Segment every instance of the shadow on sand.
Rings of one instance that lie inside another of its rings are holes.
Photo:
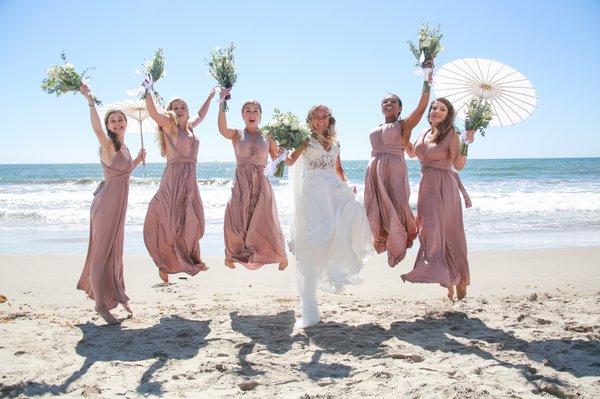
[[[282,355],[290,351],[294,342],[299,341],[309,343],[304,335],[299,334],[292,336],[293,329],[295,321],[294,312],[290,310],[273,315],[252,315],[242,316],[235,312],[230,313],[231,325],[233,330],[242,334],[249,338],[250,342],[245,342],[240,345],[238,353],[240,368],[237,372],[247,376],[253,376],[265,373],[261,371],[256,370],[252,367],[254,364],[248,361],[247,357],[254,349],[257,344],[263,345],[270,352],[277,355]]]
[[[48,394],[57,395],[65,393],[70,385],[85,375],[90,368],[97,362],[109,362],[113,361],[128,362],[137,362],[143,360],[156,359],[142,375],[137,391],[144,394],[161,395],[163,392],[161,383],[151,381],[154,373],[162,367],[171,359],[189,359],[195,357],[198,353],[199,349],[207,345],[206,337],[210,332],[210,320],[203,321],[186,319],[172,315],[161,319],[159,324],[147,328],[137,329],[126,329],[119,326],[99,326],[89,323],[78,325],[83,334],[83,338],[79,341],[76,347],[77,354],[85,358],[83,365],[60,385],[47,384],[43,382],[28,381],[22,384],[3,387],[0,396],[15,397],[20,395],[33,396]]]

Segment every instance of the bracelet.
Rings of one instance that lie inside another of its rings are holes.
[[[94,105],[93,101],[92,103],[88,103],[89,108],[90,107],[93,107]]]
[[[423,84],[422,92],[425,93],[429,93],[431,89],[431,85],[429,81],[424,81]]]

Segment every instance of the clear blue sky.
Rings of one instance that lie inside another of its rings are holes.
[[[600,156],[600,133],[597,120],[600,54],[600,1],[582,1],[375,1],[258,1],[246,2],[150,1],[32,1],[0,0],[0,107],[4,114],[0,150],[0,163],[28,163],[97,162],[97,144],[88,122],[88,107],[82,97],[69,95],[57,98],[40,91],[46,68],[59,61],[59,52],[64,49],[77,67],[95,66],[91,83],[95,93],[106,103],[126,98],[125,90],[136,87],[140,78],[131,72],[159,47],[165,48],[167,75],[156,87],[164,97],[182,96],[195,111],[214,83],[206,73],[205,59],[211,48],[234,42],[237,47],[238,84],[234,88],[229,119],[233,127],[243,126],[238,110],[244,98],[257,98],[264,107],[263,122],[269,121],[273,107],[294,111],[303,119],[309,107],[317,102],[330,105],[337,119],[343,159],[367,159],[369,155],[368,131],[383,120],[379,108],[381,98],[388,92],[398,93],[404,102],[404,114],[416,105],[422,83],[412,75],[414,61],[405,41],[414,39],[421,22],[442,24],[444,50],[437,59],[438,67],[459,57],[490,57],[514,67],[530,79],[538,91],[538,109],[527,121],[513,127],[491,128],[469,153],[475,158]],[[200,160],[234,160],[231,145],[217,133],[215,101],[205,121],[197,130],[201,140]],[[148,136],[149,161],[161,161],[152,136]],[[127,137],[129,147],[136,151],[140,141],[135,134]]]

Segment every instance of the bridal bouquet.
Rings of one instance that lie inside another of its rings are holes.
[[[491,103],[487,100],[483,98],[478,97],[472,99],[467,105],[465,124],[465,130],[467,131],[472,130],[480,132],[482,136],[485,136],[485,130],[495,115],[492,109]],[[466,133],[460,134],[463,142],[461,149],[461,154],[467,157],[468,151],[468,145],[465,141]]]
[[[140,98],[145,99],[148,92],[150,90],[154,91],[155,96],[160,105],[164,104],[163,98],[155,91],[153,86],[155,82],[164,77],[165,73],[165,60],[162,48],[158,48],[155,52],[154,56],[152,60],[145,63],[144,68],[143,75],[145,75],[145,80],[142,86],[146,89]],[[138,69],[135,73],[142,74]]]
[[[297,148],[309,138],[310,134],[310,130],[305,124],[301,123],[297,116],[290,112],[282,113],[277,107],[274,111],[273,120],[267,125],[261,129],[267,138],[276,142],[286,150],[292,150]],[[265,174],[269,175],[273,173],[273,169],[275,169],[274,177],[282,177],[284,172],[285,164],[284,160],[287,155],[286,151],[275,160],[269,163]]]
[[[416,66],[423,68],[427,68],[427,61],[432,60],[444,49],[440,41],[444,35],[440,31],[440,25],[432,29],[431,30],[428,24],[421,24],[418,36],[418,44],[408,41],[409,46],[411,51],[417,60]]]
[[[209,73],[218,83],[222,88],[231,89],[236,82],[237,76],[235,69],[234,54],[233,54],[235,47],[232,42],[227,48],[223,49],[217,48],[211,51],[210,57],[207,61],[207,65],[209,66]],[[223,107],[224,111],[228,110],[226,99],[227,101],[232,97],[228,94],[224,101]]]
[[[88,77],[87,72],[90,68],[86,69],[82,72],[78,73],[73,65],[67,61],[66,55],[62,51],[61,56],[64,65],[55,65],[50,67],[47,71],[47,76],[43,81],[41,86],[42,90],[50,94],[56,94],[56,97],[68,92],[79,92],[81,85],[85,82]],[[93,100],[97,105],[101,105],[101,101],[92,95]]]

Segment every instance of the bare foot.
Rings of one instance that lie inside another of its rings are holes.
[[[207,271],[209,269],[204,262],[200,261],[200,271]]]
[[[467,287],[466,285],[461,283],[457,287],[457,299],[460,300],[464,299],[466,297],[467,293]]]
[[[109,325],[116,325],[120,324],[120,321],[113,316],[108,310],[102,310],[97,312]]]
[[[226,259],[224,263],[226,267],[233,269],[235,269],[235,265],[234,262]]]
[[[454,286],[449,286],[448,288],[447,297],[451,300],[453,300],[454,296]]]
[[[159,275],[161,279],[164,283],[168,283],[169,281],[169,275],[166,273],[159,270]]]
[[[287,259],[286,261],[280,262],[279,265],[279,270],[282,271],[286,269],[288,265]]]
[[[122,305],[123,307],[128,313],[133,314],[133,312],[131,308],[128,303],[123,303]]]

